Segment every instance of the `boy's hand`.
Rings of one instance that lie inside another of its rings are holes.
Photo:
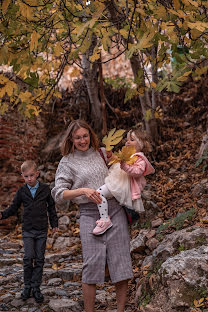
[[[0,211],[0,221],[2,218],[2,213]]]
[[[58,228],[56,227],[52,229],[53,234],[54,233],[58,231]]]

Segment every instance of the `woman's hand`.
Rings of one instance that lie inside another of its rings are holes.
[[[102,201],[100,194],[95,190],[93,189],[87,188],[83,188],[83,192],[85,196],[93,202],[97,204],[100,204]]]

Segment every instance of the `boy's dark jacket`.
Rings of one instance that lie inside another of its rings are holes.
[[[58,220],[56,212],[54,200],[51,196],[51,192],[49,186],[40,182],[35,194],[34,199],[29,189],[26,184],[21,187],[17,192],[12,203],[9,208],[4,210],[2,213],[2,220],[17,213],[17,211],[20,207],[22,203],[24,208],[23,217],[23,223],[22,227],[24,231],[29,231],[33,229],[47,232],[48,228],[48,218],[49,216],[50,223],[52,228],[58,227]]]

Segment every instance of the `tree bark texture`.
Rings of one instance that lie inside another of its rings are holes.
[[[85,81],[89,97],[91,104],[91,111],[92,123],[95,131],[100,131],[102,127],[102,120],[101,103],[99,98],[98,81],[98,63],[93,63],[89,61],[89,58],[91,54],[92,56],[94,46],[96,45],[96,38],[93,38],[92,43],[87,53],[83,54],[82,57],[83,76]]]

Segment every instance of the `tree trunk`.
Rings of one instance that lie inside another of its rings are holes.
[[[102,127],[102,117],[101,104],[98,94],[99,96],[98,83],[98,63],[93,63],[89,62],[89,58],[91,54],[92,56],[94,46],[96,43],[96,39],[95,37],[92,41],[91,47],[89,49],[86,53],[82,55],[82,59],[83,75],[87,88],[88,93],[91,104],[91,114],[93,127],[96,132],[100,131]]]
[[[99,70],[100,86],[100,96],[101,102],[102,118],[102,136],[105,136],[107,133],[107,123],[106,106],[104,90],[103,78],[102,63],[100,62],[99,65]],[[100,61],[101,61],[102,60],[100,56]]]
[[[157,144],[159,138],[157,121],[154,117],[154,110],[156,106],[156,99],[155,95],[151,100],[149,93],[145,90],[144,96],[140,95],[139,97],[142,110],[143,118],[144,118],[145,128],[149,136],[154,144]],[[131,59],[130,60],[132,71],[134,75],[134,78],[136,78],[138,74],[138,71],[142,69],[140,61],[138,57],[133,55]],[[146,111],[150,109],[151,109],[152,111],[152,116],[153,117],[148,120],[146,118]],[[143,81],[143,86],[145,86],[145,81]]]

